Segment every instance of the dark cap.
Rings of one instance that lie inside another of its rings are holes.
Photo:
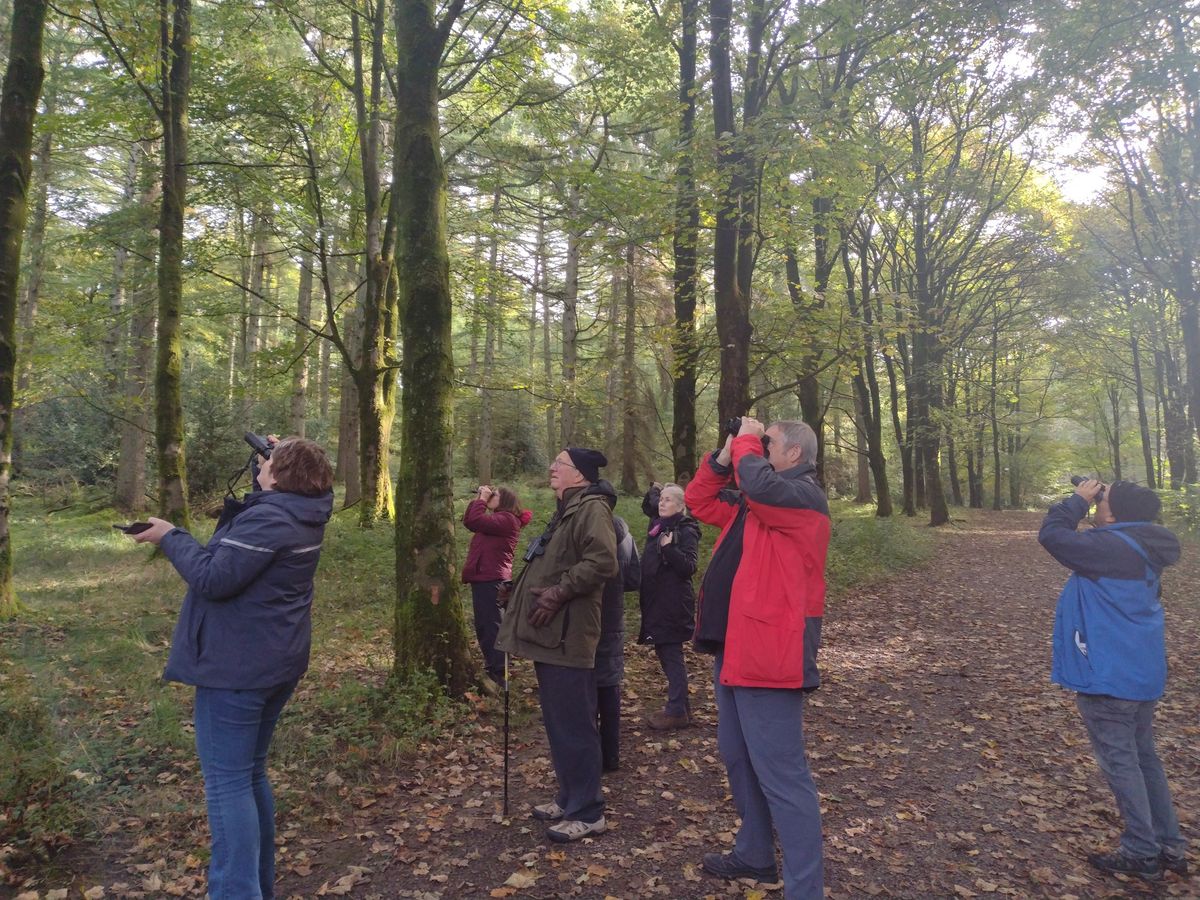
[[[1109,507],[1117,522],[1150,522],[1157,519],[1161,510],[1161,500],[1154,492],[1145,487],[1129,481],[1117,481],[1109,487],[1107,492]]]
[[[599,468],[606,466],[608,461],[603,453],[595,449],[570,447],[566,449],[573,465],[587,481],[594,483],[599,480]]]

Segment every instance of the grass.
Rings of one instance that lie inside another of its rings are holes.
[[[0,623],[0,825],[0,884],[8,867],[27,866],[67,842],[98,837],[103,830],[135,817],[165,821],[199,815],[199,781],[191,739],[191,689],[160,680],[184,587],[169,563],[108,527],[121,518],[108,510],[46,512],[35,500],[17,500],[12,521],[17,593],[24,607],[17,619]],[[301,776],[288,778],[278,800],[284,808],[301,801],[317,777],[335,769],[345,778],[367,778],[379,766],[397,763],[429,741],[470,722],[472,707],[447,699],[430,674],[400,686],[390,681],[394,564],[392,528],[360,529],[353,511],[337,513],[329,527],[317,580],[312,668],[280,722],[271,765]],[[875,520],[871,509],[836,504],[829,572],[831,600],[850,586],[919,562],[931,553],[932,535],[905,522]],[[554,511],[554,498],[547,487],[518,486],[521,499],[535,513],[518,549],[539,533]],[[617,509],[641,544],[647,524],[638,498],[621,497]],[[701,566],[708,560],[717,530],[703,529]],[[516,715],[529,716],[530,697],[518,697]],[[459,560],[471,535],[459,528]],[[205,520],[194,529],[202,539],[213,526]],[[637,595],[629,594],[630,610],[637,611]],[[460,517],[467,500],[459,499],[455,511]],[[465,498],[473,486],[462,485],[458,496]],[[636,612],[626,629],[636,634]],[[469,619],[469,592],[462,593]]]

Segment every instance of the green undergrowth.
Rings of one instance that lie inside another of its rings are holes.
[[[110,511],[79,507],[49,512],[29,498],[16,504],[13,521],[16,585],[23,609],[17,618],[0,623],[0,825],[0,884],[6,867],[22,869],[66,843],[95,836],[124,819],[202,813],[193,791],[200,786],[191,726],[191,689],[160,680],[184,587],[169,562],[109,527],[123,518]],[[298,802],[320,782],[314,774],[336,771],[345,779],[367,779],[382,766],[403,765],[423,744],[487,718],[498,719],[499,701],[479,699],[466,703],[446,697],[431,673],[398,683],[390,678],[395,563],[392,527],[360,530],[354,510],[336,513],[327,534],[317,581],[312,666],[280,721],[271,764],[288,775],[279,800],[285,807]],[[829,567],[831,597],[855,583],[881,577],[926,558],[933,538],[906,522],[875,520],[870,509],[837,505]],[[517,487],[535,517],[523,533],[518,552],[541,531],[554,511],[554,498],[546,487]],[[638,498],[622,497],[617,507],[641,546],[648,526]],[[525,672],[513,697],[514,723],[528,721],[537,706]],[[717,530],[704,528],[700,566],[708,560]],[[637,635],[636,594],[630,594],[628,632]],[[469,589],[461,592],[468,636],[472,643]],[[454,508],[460,517],[472,487],[463,487]],[[214,522],[205,519],[192,530],[204,539]],[[460,562],[470,534],[458,528]]]

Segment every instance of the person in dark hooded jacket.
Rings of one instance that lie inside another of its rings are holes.
[[[227,499],[213,536],[204,546],[185,530],[159,518],[150,518],[151,528],[133,537],[136,541],[156,544],[189,586],[174,633],[164,678],[195,686],[195,740],[203,775],[212,842],[207,891],[211,900],[255,900],[274,897],[274,804],[265,764],[275,724],[309,662],[313,584],[326,524],[332,512],[332,468],[323,450],[311,440],[289,438],[275,444],[257,474],[258,490],[246,494],[243,500]]]
[[[1187,875],[1186,841],[1182,838],[1165,773],[1154,746],[1153,717],[1166,683],[1165,637],[1160,578],[1163,569],[1179,560],[1181,544],[1171,531],[1154,523],[1162,507],[1156,493],[1142,486],[1121,480],[1107,487],[1098,480],[1084,480],[1069,498],[1051,507],[1039,532],[1039,542],[1058,561],[1073,571],[1058,601],[1054,625],[1052,681],[1076,692],[1077,705],[1090,737],[1095,757],[1111,788],[1125,827],[1116,851],[1092,853],[1087,860],[1100,871],[1133,875],[1149,881],[1161,879],[1164,869]],[[1095,528],[1079,532],[1076,527],[1096,501]]]
[[[668,684],[667,699],[664,708],[648,717],[647,722],[652,729],[663,730],[685,727],[690,724],[690,703],[688,695],[688,676],[682,644],[693,636],[695,625],[695,596],[692,579],[697,567],[700,530],[698,523],[686,513],[683,488],[675,484],[660,485],[654,484],[643,500],[643,511],[651,520],[644,549],[640,592],[641,624],[638,642],[653,645]]]
[[[619,573],[605,584],[601,610],[601,636],[596,649],[595,667],[597,690],[597,716],[602,758],[602,772],[614,772],[620,769],[620,719],[621,687],[624,679],[625,593],[637,589],[640,579],[640,562],[636,545],[625,521],[614,513],[613,518]],[[596,488],[610,492],[604,495],[615,509],[616,495],[607,481],[601,479]]]

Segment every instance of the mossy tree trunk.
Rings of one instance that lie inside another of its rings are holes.
[[[463,610],[457,595],[457,568],[452,501],[451,414],[453,375],[449,262],[446,240],[446,179],[440,144],[438,71],[440,59],[453,23],[463,7],[463,0],[452,0],[439,23],[434,0],[397,0],[395,10],[397,56],[396,89],[397,102],[393,186],[396,215],[396,260],[402,342],[402,450],[397,495],[397,595],[394,637],[394,674],[402,678],[423,670],[433,670],[453,696],[463,692],[473,675]]]
[[[46,10],[44,0],[14,0],[11,51],[0,97],[0,617],[13,615],[17,610],[17,600],[13,589],[12,554],[9,524],[10,513],[8,488],[11,471],[14,388],[17,369],[16,342],[16,324],[21,253],[26,218],[31,166],[33,124],[44,75],[42,60],[42,39]]]
[[[678,48],[679,64],[679,85],[678,98],[680,117],[675,184],[676,188],[673,243],[674,274],[673,287],[675,321],[672,331],[672,441],[673,475],[678,483],[684,484],[695,472],[697,461],[696,406],[697,373],[699,352],[695,318],[698,276],[697,250],[700,220],[700,205],[696,185],[694,155],[699,0],[682,0],[681,40]]]
[[[159,0],[161,98],[158,109],[163,129],[163,189],[159,226],[157,355],[155,379],[156,397],[156,434],[159,474],[159,515],[183,527],[189,520],[184,442],[184,425],[181,396],[182,366],[182,284],[183,224],[186,195],[187,117],[191,52],[191,0]]]

